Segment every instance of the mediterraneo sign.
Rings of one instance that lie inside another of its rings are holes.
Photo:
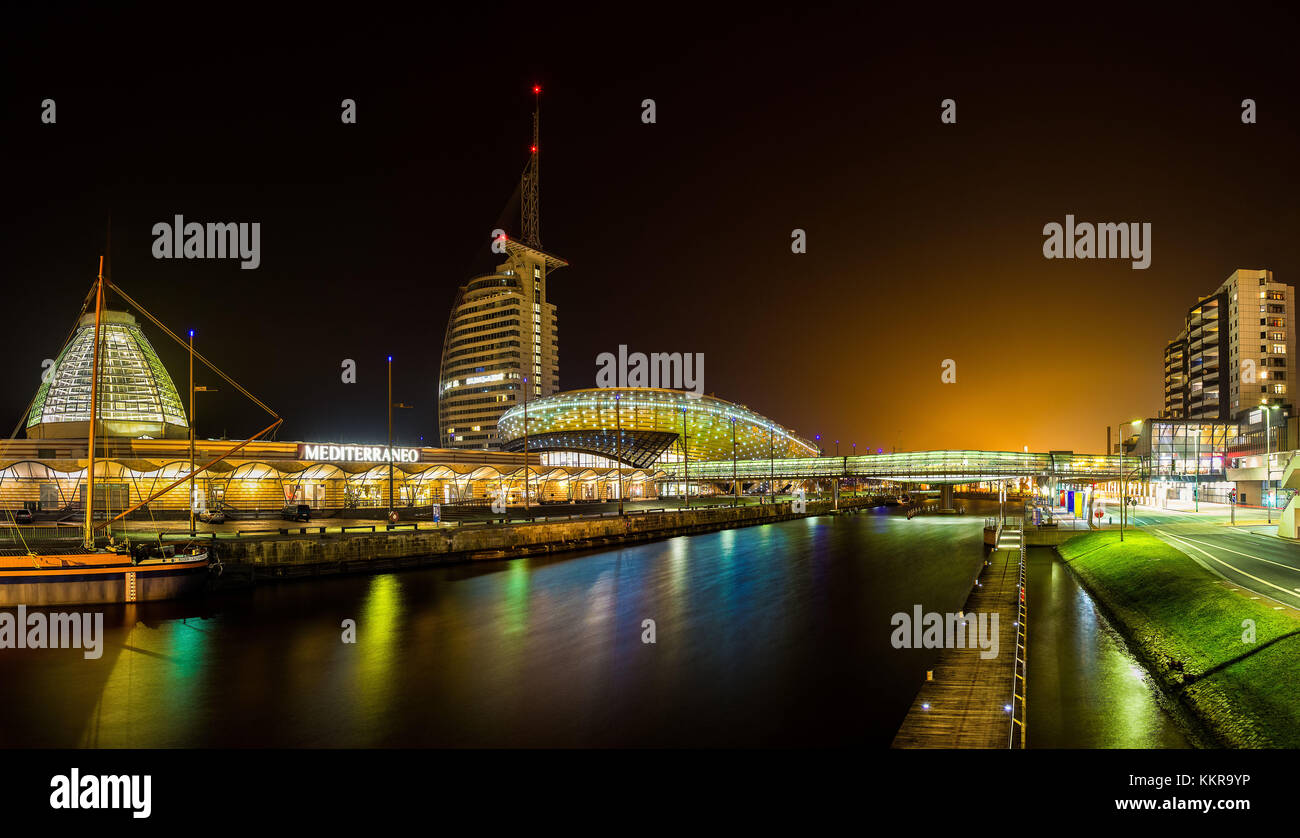
[[[414,463],[420,461],[420,448],[391,448],[383,446],[335,445],[329,444],[299,444],[299,459],[336,462],[399,462]]]

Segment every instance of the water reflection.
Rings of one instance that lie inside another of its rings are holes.
[[[1030,599],[1028,676],[1029,680],[1027,742],[1030,747],[1094,748],[1121,748],[1190,747],[1188,740],[1174,719],[1162,709],[1159,693],[1117,635],[1106,624],[1089,596],[1048,548],[1030,550],[1028,588]]]
[[[896,611],[957,609],[983,559],[980,509],[964,517],[907,519],[897,510],[800,520],[641,544],[622,549],[270,586],[190,604],[143,605],[114,612],[102,660],[87,661],[70,652],[0,651],[0,683],[6,709],[0,744],[76,746],[316,746],[849,745],[887,747],[936,652],[892,649],[890,617]],[[356,644],[342,643],[344,619],[356,619]],[[643,620],[655,620],[657,643],[642,643]]]

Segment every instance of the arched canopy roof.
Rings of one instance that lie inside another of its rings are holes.
[[[736,456],[747,459],[818,456],[817,446],[792,431],[740,405],[711,396],[657,388],[594,388],[562,392],[531,401],[527,405],[529,451],[574,451],[596,455],[646,469],[671,449],[681,452],[683,432],[687,460],[731,459],[734,441]],[[498,424],[500,440],[507,451],[523,451],[524,405],[508,409]]]

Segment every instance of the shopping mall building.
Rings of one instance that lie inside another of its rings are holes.
[[[1286,507],[1294,491],[1280,484],[1300,435],[1300,422],[1279,406],[1262,406],[1244,413],[1239,421],[1160,418],[1137,421],[1128,426],[1113,451],[1132,458],[1126,465],[1126,473],[1134,475],[1127,494],[1148,498],[1151,503],[1162,506],[1166,501],[1231,503],[1249,506]]]
[[[603,469],[617,462],[654,473],[658,464],[671,462],[764,459],[821,456],[817,445],[744,406],[711,396],[670,389],[630,388],[593,388],[560,392],[507,410],[498,423],[500,441],[504,451],[538,453],[546,467]],[[660,492],[680,496],[682,485],[661,481]],[[691,493],[706,493],[720,487],[692,484]]]
[[[287,504],[307,504],[320,513],[387,509],[391,503],[400,510],[463,502],[481,502],[505,492],[511,505],[521,503],[526,479],[531,502],[559,503],[616,498],[619,484],[629,498],[654,498],[661,490],[656,463],[686,458],[693,460],[764,456],[813,456],[815,445],[748,409],[716,398],[675,391],[632,389],[560,392],[508,411],[502,418],[504,450],[463,450],[327,442],[251,441],[195,478],[195,506],[247,513],[275,513]],[[183,478],[190,470],[189,425],[182,397],[135,318],[124,312],[104,312],[95,474],[96,508],[119,513]],[[0,440],[0,508],[72,513],[84,508],[94,319],[89,314],[56,360],[32,401],[23,438]],[[178,517],[188,513],[189,480],[167,491],[131,517]],[[196,439],[194,461],[202,466],[229,452],[240,440]],[[524,413],[528,413],[529,439],[523,437]]]

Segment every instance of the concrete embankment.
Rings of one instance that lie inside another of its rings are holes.
[[[319,535],[272,535],[215,543],[223,568],[217,583],[220,588],[245,586],[260,581],[343,573],[374,572],[426,565],[501,559],[609,546],[833,513],[832,503],[808,501],[803,512],[795,512],[789,502],[772,505],[702,508],[550,522],[444,527],[434,529]],[[870,502],[843,499],[841,511],[870,506]]]

